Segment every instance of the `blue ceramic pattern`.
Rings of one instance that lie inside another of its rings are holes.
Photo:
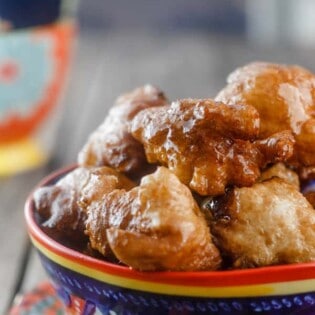
[[[0,73],[4,66],[11,65],[16,67],[17,72],[15,77],[8,81],[0,80],[0,119],[4,117],[11,112],[18,113],[22,115],[27,113],[45,96],[47,85],[51,80],[53,73],[53,59],[50,55],[52,50],[52,40],[48,37],[38,36],[34,33],[30,31],[23,31],[5,34],[0,37]]]
[[[209,315],[248,315],[252,314],[271,315],[315,315],[315,291],[303,294],[283,296],[240,298],[196,298],[172,296],[127,289],[104,283],[75,272],[61,266],[49,260],[44,255],[40,254],[43,266],[51,278],[58,287],[58,293],[67,306],[71,301],[72,294],[86,301],[85,309],[81,315],[93,315],[95,311],[108,315]]]

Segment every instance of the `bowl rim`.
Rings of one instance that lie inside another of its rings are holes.
[[[59,178],[76,168],[78,164],[74,164],[61,168],[44,177],[29,195],[26,201],[24,212],[28,233],[35,247],[45,255],[48,251],[52,255],[56,255],[70,262],[70,269],[73,263],[84,268],[88,268],[86,272],[93,270],[98,273],[103,273],[124,278],[146,282],[184,286],[213,287],[240,286],[249,286],[275,284],[281,284],[283,287],[304,282],[310,287],[315,288],[315,262],[271,266],[248,269],[223,270],[213,271],[166,271],[144,272],[138,271],[126,266],[115,264],[91,257],[67,247],[56,241],[43,232],[36,222],[34,215],[34,208],[33,195],[35,190],[42,186],[46,186],[53,183]]]

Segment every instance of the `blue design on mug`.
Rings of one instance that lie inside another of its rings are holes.
[[[35,32],[29,31],[8,33],[0,37],[0,120],[10,113],[14,112],[20,115],[27,114],[43,97],[47,86],[50,81],[53,74],[53,66],[54,59],[50,55],[52,49],[53,43],[49,37],[37,36]]]

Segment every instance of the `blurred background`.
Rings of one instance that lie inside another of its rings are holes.
[[[101,0],[81,1],[78,10],[79,38],[70,85],[67,95],[67,105],[70,112],[74,105],[85,111],[84,120],[92,128],[103,119],[104,113],[118,95],[135,87],[148,82],[158,85],[171,99],[186,97],[212,97],[224,86],[227,75],[237,67],[256,60],[262,60],[280,63],[299,64],[315,71],[314,51],[315,41],[315,2],[311,0],[237,0],[233,1],[221,0],[175,0],[171,1],[165,0],[156,1],[138,0],[131,3],[125,0],[107,1]],[[83,132],[79,125],[73,122],[73,128],[77,128],[76,133],[78,140]],[[76,152],[83,143],[77,143],[71,152]],[[72,153],[65,160],[70,161],[75,158]]]
[[[60,110],[54,115],[59,124],[52,128],[48,120],[36,131],[45,144],[47,135],[55,134],[49,161],[26,172],[0,178],[0,238],[6,241],[0,252],[0,283],[9,284],[0,290],[0,311],[21,290],[26,291],[35,286],[43,275],[29,244],[25,229],[23,215],[23,205],[28,194],[39,180],[53,170],[76,161],[77,154],[91,132],[101,123],[117,96],[149,82],[161,88],[171,100],[187,97],[199,98],[214,97],[219,90],[224,87],[227,75],[237,67],[256,60],[301,65],[315,72],[315,1],[311,0],[193,0],[135,0],[94,0],[77,2],[76,0],[0,0],[0,165],[4,152],[11,160],[18,159],[18,154],[2,150],[11,145],[7,142],[1,145],[1,137],[6,138],[5,129],[1,129],[1,109],[9,108],[4,97],[8,82],[15,79],[18,73],[17,68],[6,62],[1,69],[1,56],[11,57],[14,46],[18,56],[25,51],[14,42],[9,50],[6,46],[13,34],[24,34],[43,24],[59,23],[61,11],[63,17],[75,17],[77,25],[74,47],[70,56],[70,68],[60,101]],[[36,59],[22,58],[28,66],[30,78],[25,80],[31,91],[35,92],[32,78],[36,75]],[[18,87],[11,95],[22,95]],[[25,103],[14,102],[11,109]],[[49,45],[44,42],[44,50]],[[66,46],[61,46],[59,54]]]
[[[54,147],[53,158],[55,166],[76,161],[76,153],[80,148],[88,135],[103,119],[117,96],[140,85],[151,83],[160,87],[172,99],[187,97],[213,97],[224,86],[227,75],[237,67],[256,60],[280,63],[298,64],[315,71],[314,53],[315,41],[315,2],[311,0],[237,0],[233,1],[221,0],[171,0],[163,0],[157,1],[139,0],[131,2],[126,0],[95,0],[78,2],[77,0],[16,0],[12,1],[2,0],[0,4],[0,29],[10,29],[10,24],[6,21],[13,21],[13,27],[23,31],[28,27],[59,21],[61,17],[76,17],[78,28],[74,49],[71,57],[71,69],[64,95],[60,114],[61,126],[58,130],[63,139],[70,137],[68,141],[63,141]],[[40,133],[44,134],[46,129],[42,128]],[[49,135],[41,137],[46,141]]]

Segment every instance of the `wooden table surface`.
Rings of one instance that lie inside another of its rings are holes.
[[[78,152],[89,134],[104,118],[109,108],[119,94],[146,83],[151,83],[160,87],[170,99],[189,97],[212,97],[224,84],[226,75],[236,67],[254,60],[263,60],[286,63],[300,64],[315,71],[314,49],[301,49],[290,47],[259,47],[249,45],[244,39],[219,36],[202,33],[179,33],[169,34],[127,33],[115,32],[101,33],[81,32],[77,45],[73,65],[63,103],[63,110],[54,155],[49,164],[39,169],[12,177],[0,179],[0,237],[1,241],[0,278],[0,314],[4,313],[17,291],[24,292],[29,290],[46,277],[28,240],[23,215],[23,205],[28,194],[39,180],[54,169],[74,162]]]

